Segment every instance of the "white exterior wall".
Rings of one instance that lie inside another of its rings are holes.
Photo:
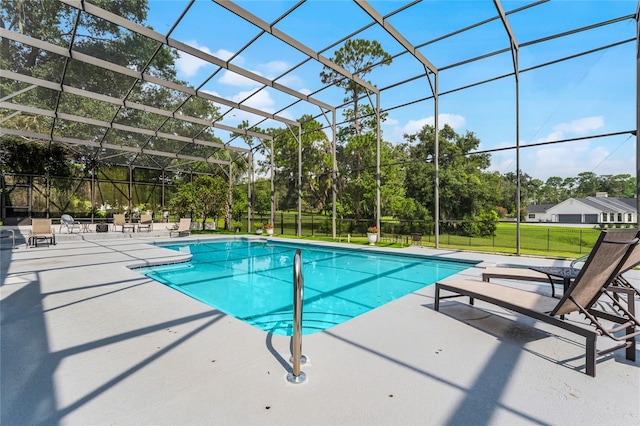
[[[637,223],[637,212],[627,211],[622,214],[622,221],[618,220],[618,212],[607,212],[607,221],[603,220],[602,214],[600,214],[599,223],[633,223],[631,224]],[[614,215],[614,221],[611,220],[611,213],[615,214]],[[629,215],[631,215],[631,219],[629,219]]]
[[[551,207],[545,212],[527,213],[525,220],[527,222],[559,222],[560,215],[581,215],[581,222],[585,224],[585,215],[597,215],[599,224],[615,224],[619,223],[626,224],[635,224],[638,220],[638,216],[637,212],[629,210],[621,213],[621,220],[618,220],[619,211],[602,210],[591,206],[573,198],[570,198],[560,203]],[[607,218],[603,221],[603,213],[607,213]],[[613,220],[610,218],[613,213]]]
[[[584,215],[597,214],[600,223],[602,211],[592,207],[577,200],[572,198],[570,198],[548,209],[547,214],[550,218],[551,222],[559,222],[559,215],[570,214],[582,214],[582,222],[584,222]]]
[[[535,213],[527,213],[525,220],[527,222],[545,222],[550,221],[550,215],[546,212],[539,212]],[[534,217],[529,217],[529,216],[533,216]]]

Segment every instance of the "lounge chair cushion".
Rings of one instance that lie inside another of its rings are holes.
[[[446,290],[450,288],[463,291],[465,295],[472,295],[483,300],[492,299],[498,301],[500,306],[518,308],[545,313],[551,312],[558,304],[558,299],[540,294],[503,285],[464,279],[448,279],[440,282],[442,289]]]
[[[483,281],[488,281],[492,278],[509,279],[542,282],[549,283],[549,275],[526,268],[506,267],[490,267],[485,269],[482,275]],[[554,283],[562,284],[562,279],[554,279]]]

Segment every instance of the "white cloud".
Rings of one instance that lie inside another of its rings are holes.
[[[219,93],[218,92],[205,89],[203,89],[202,92],[205,93],[212,95],[212,96],[221,97]]]
[[[241,91],[232,96],[229,100],[237,103],[249,97],[250,98],[242,104],[257,109],[267,112],[275,112],[275,102],[267,91],[261,91],[256,93],[256,89],[254,90]],[[235,108],[232,112],[224,117],[224,124],[231,126],[235,126],[245,120],[252,122],[263,119],[263,117]],[[294,120],[293,116],[287,111],[283,111],[278,114],[278,116],[292,120]],[[230,110],[230,107],[223,105],[219,105],[221,114]],[[202,91],[215,96],[222,97],[219,93],[209,90]]]
[[[490,171],[496,171],[502,174],[509,172],[515,172],[515,160],[511,158],[496,158],[492,157],[491,164],[489,168]]]
[[[212,65],[206,61],[184,52],[179,52],[176,62],[176,66],[179,72],[185,76],[188,77],[194,76],[201,68]],[[217,51],[213,52],[206,46],[199,44],[197,40],[189,40],[184,43],[203,52],[216,57],[224,61],[228,61],[232,57],[234,53],[225,49],[218,49]],[[243,64],[244,60],[242,56],[234,57],[234,64],[239,65]],[[234,85],[241,85],[246,86],[247,84],[237,84],[227,83]],[[234,81],[232,77],[226,77],[232,81]],[[238,80],[245,77],[238,76]],[[230,71],[226,71],[226,75]]]
[[[393,143],[399,143],[403,141],[403,136],[406,134],[414,134],[418,132],[426,125],[434,125],[434,116],[427,117],[417,120],[410,120],[403,126],[399,125],[401,119],[390,117],[388,117],[386,121],[381,124],[385,127],[384,134],[384,139]],[[439,126],[441,130],[445,124],[449,124],[453,128],[458,130],[466,124],[466,120],[463,116],[452,114],[439,114]]]
[[[277,80],[280,84],[284,85],[293,89],[302,87],[304,84],[303,79],[298,76],[294,74],[288,74]],[[300,89],[295,89],[298,90]]]
[[[523,171],[533,177],[544,181],[551,176],[558,176],[562,177],[575,176],[584,171],[593,171],[599,174],[608,174],[618,166],[620,171],[623,167],[619,161],[608,159],[611,153],[606,146],[599,145],[588,139],[577,143],[564,143],[552,145],[547,145],[521,150],[520,166]],[[534,140],[521,141],[521,145],[549,142],[584,136],[605,126],[603,116],[593,116],[555,125],[550,133]],[[515,150],[492,152],[492,164],[490,169],[503,173],[515,170]],[[513,146],[513,142],[507,142],[491,146],[494,148],[509,147]]]
[[[465,117],[454,114],[440,114],[438,122],[440,130],[447,124],[455,130],[462,128],[466,123]],[[434,116],[427,117],[417,120],[409,120],[406,125],[402,129],[404,134],[413,134],[418,132],[426,125],[434,126]]]
[[[252,96],[242,104],[248,106],[264,111],[271,112],[275,112],[274,105],[274,101],[268,92],[264,90],[260,90],[258,93],[253,90],[248,91],[244,91],[240,92],[232,97],[233,102],[239,102],[245,99],[249,96]]]
[[[541,143],[555,141],[559,140],[564,138],[564,134],[560,131],[555,131],[548,134],[533,141],[531,142],[534,143]]]
[[[545,181],[551,176],[557,176],[562,177],[575,176],[584,171],[592,169],[593,165],[589,163],[585,157],[573,154],[570,149],[562,148],[541,150],[535,154],[531,167],[524,161],[522,165],[524,171],[534,177]]]
[[[180,52],[178,57],[176,61],[176,66],[179,72],[186,76],[186,77],[190,77],[194,75],[203,67],[210,65],[209,63],[201,59],[186,53]],[[191,40],[186,42],[186,44],[192,47],[202,51],[208,54],[212,54],[209,48],[205,46],[201,46],[196,40]]]
[[[221,77],[219,78],[218,82],[229,85],[239,87],[256,87],[261,84],[241,75],[231,71],[225,70]]]
[[[183,52],[181,52],[176,60],[176,65],[178,72],[187,77],[191,77],[195,75],[201,68],[206,66],[210,64],[205,61],[193,56]]]
[[[220,49],[213,53],[213,55],[225,61],[229,60],[233,55],[233,54],[234,53],[224,49]],[[243,62],[242,58],[240,56],[236,58],[235,57],[234,62],[239,63]]]
[[[262,71],[265,75],[269,75],[274,76],[281,74],[289,69],[290,67],[288,63],[284,61],[279,61],[271,61],[258,65],[258,69]]]
[[[592,117],[588,117],[575,120],[565,123],[561,123],[554,126],[552,132],[538,139],[531,141],[531,143],[538,143],[562,140],[563,139],[586,135],[593,131],[604,127],[604,120],[603,116],[596,116]],[[585,145],[581,145],[581,149]]]
[[[607,161],[603,163],[603,159],[610,157],[610,150],[603,146],[595,146],[589,141],[584,141],[577,144],[563,144],[555,146],[547,146],[539,148],[523,159],[522,169],[529,174],[544,181],[551,176],[567,177],[568,176],[576,176],[580,173],[586,171],[593,171],[598,174],[606,174],[609,169],[617,164],[615,161]]]
[[[563,134],[570,135],[577,135],[579,136],[587,134],[592,131],[604,127],[604,116],[594,116],[575,120],[568,123],[562,123],[555,126],[554,130]]]

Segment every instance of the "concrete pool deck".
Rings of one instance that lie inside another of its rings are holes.
[[[291,338],[268,334],[139,274],[127,266],[185,260],[188,256],[149,244],[168,239],[166,231],[146,234],[120,235],[59,236],[57,246],[11,249],[4,240],[0,248],[1,318],[0,423],[4,425],[93,424],[133,425],[184,424],[346,424],[477,424],[598,424],[635,425],[640,423],[640,362],[630,363],[622,350],[599,360],[595,379],[584,374],[584,343],[580,337],[491,305],[469,306],[464,298],[443,301],[440,312],[433,311],[433,285],[424,288],[328,330],[303,337],[303,352],[310,360],[303,368],[308,380],[300,385],[287,383]],[[409,247],[395,251],[484,261],[459,275],[479,278],[483,266],[505,263],[548,265],[567,263],[555,260]],[[548,294],[548,284],[509,283]],[[636,284],[640,284],[640,272],[636,270],[627,275]],[[579,321],[577,313],[569,318]]]

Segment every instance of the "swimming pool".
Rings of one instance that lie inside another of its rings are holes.
[[[293,286],[293,260],[296,249],[300,248],[302,252],[304,283],[303,334],[309,334],[330,328],[451,275],[473,266],[479,262],[454,260],[422,256],[396,255],[373,251],[353,250],[306,244],[301,245],[265,240],[234,239],[190,242],[175,244],[160,244],[165,248],[192,253],[193,259],[187,263],[140,269],[145,275],[269,333],[292,336]]]

